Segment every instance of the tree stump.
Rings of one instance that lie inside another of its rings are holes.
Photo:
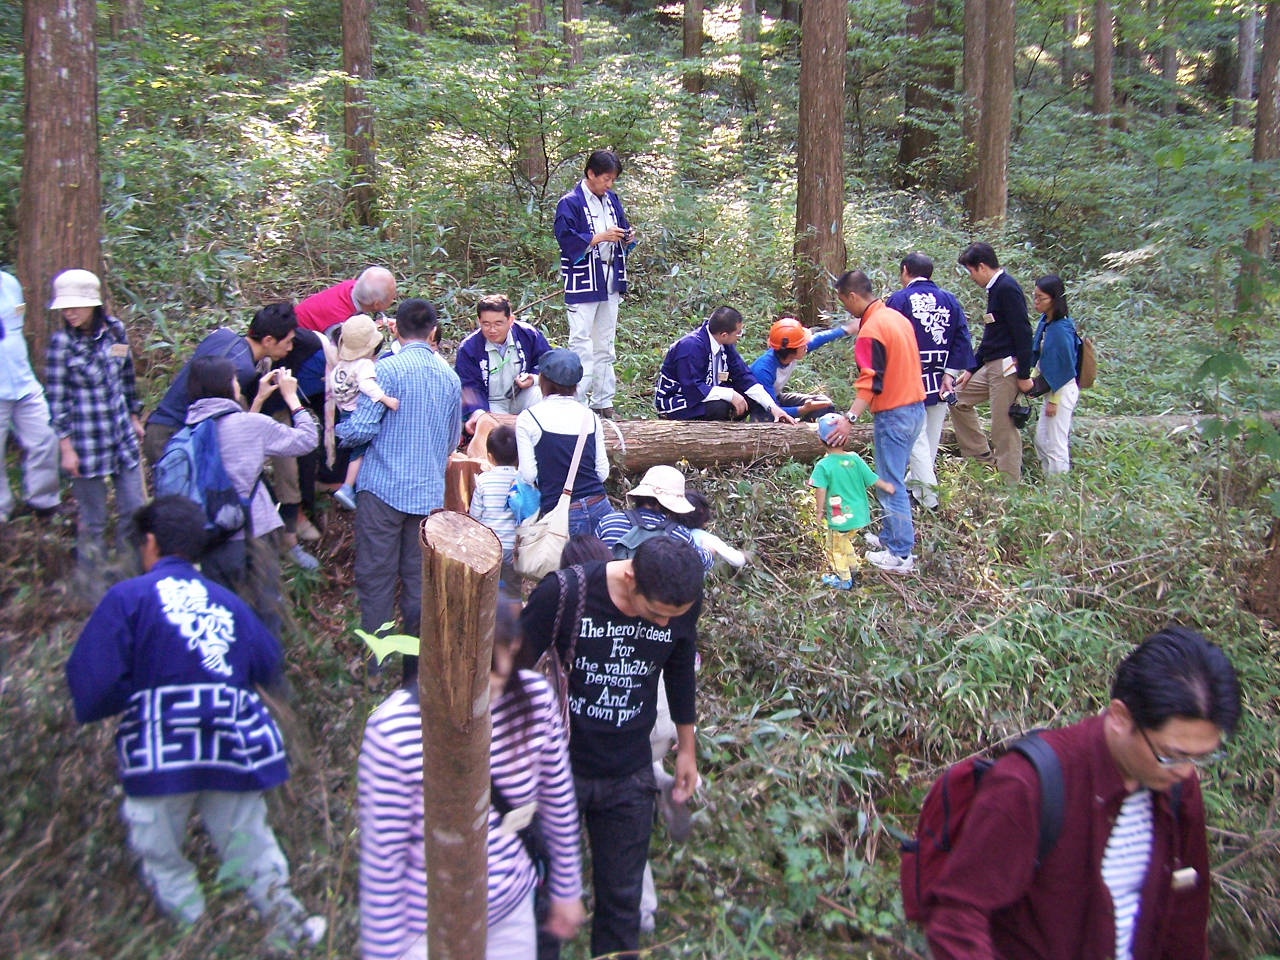
[[[422,522],[423,576],[419,685],[423,734],[424,830],[428,896],[428,956],[433,960],[485,960],[487,927],[487,832],[490,782],[489,761],[491,730],[488,687],[502,546],[489,528],[465,515],[440,510]]]

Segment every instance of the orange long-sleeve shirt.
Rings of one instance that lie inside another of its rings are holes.
[[[873,414],[925,400],[918,345],[911,322],[899,312],[886,306],[882,300],[876,299],[864,312],[855,344],[855,357],[860,370],[855,386],[858,397],[866,402]]]

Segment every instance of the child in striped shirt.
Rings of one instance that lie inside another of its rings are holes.
[[[508,497],[518,477],[518,458],[515,429],[509,425],[502,425],[493,429],[488,435],[486,449],[494,467],[477,475],[469,511],[470,516],[488,526],[498,537],[502,546],[504,564],[511,564],[517,524],[515,516],[508,504]]]

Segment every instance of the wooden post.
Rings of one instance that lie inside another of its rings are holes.
[[[440,510],[422,522],[423,578],[419,683],[423,733],[424,830],[428,897],[428,956],[433,960],[485,960],[487,925],[487,828],[491,724],[488,686],[502,545],[489,528],[465,515]]]

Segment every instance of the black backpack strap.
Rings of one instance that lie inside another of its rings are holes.
[[[1040,822],[1036,861],[1037,868],[1043,863],[1056,844],[1062,829],[1064,814],[1064,782],[1060,762],[1054,749],[1034,731],[1012,744],[1010,749],[1019,753],[1028,759],[1036,770],[1040,783]]]

